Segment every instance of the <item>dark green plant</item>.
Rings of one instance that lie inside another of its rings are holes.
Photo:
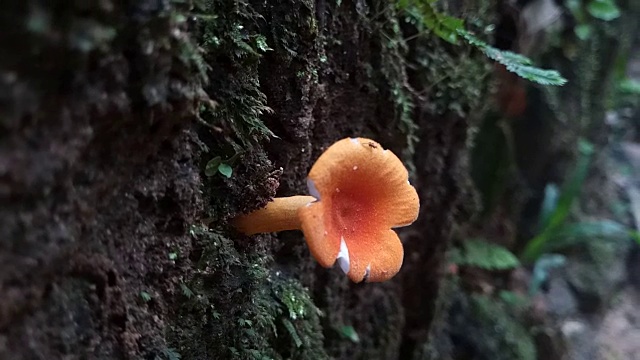
[[[475,267],[487,270],[505,270],[514,268],[520,265],[518,258],[510,251],[504,247],[499,245],[490,243],[484,240],[478,239],[468,239],[463,242],[462,248],[455,248],[450,251],[449,256],[449,261],[454,264],[458,265]]]
[[[233,171],[232,166],[238,159],[240,155],[239,152],[234,155],[228,159],[224,160],[219,156],[217,156],[208,161],[204,168],[205,175],[209,177],[214,176],[217,172],[229,179],[232,175]]]

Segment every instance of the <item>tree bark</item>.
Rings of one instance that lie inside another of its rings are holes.
[[[490,67],[482,55],[461,44],[452,46],[428,32],[419,37],[392,2],[303,0],[253,1],[151,1],[45,2],[10,0],[2,5],[0,28],[0,112],[0,359],[129,359],[406,359],[422,357],[437,308],[440,269],[453,225],[467,216],[469,191],[466,156],[469,129],[481,115],[487,100]],[[352,284],[338,269],[323,269],[314,262],[299,231],[242,238],[227,225],[229,218],[264,205],[271,197],[306,194],[305,177],[312,163],[328,145],[345,136],[369,136],[403,157],[422,201],[419,221],[400,232],[405,248],[405,262],[397,278],[381,284]],[[472,16],[478,29],[489,24],[493,11],[488,2],[452,1],[448,6],[453,16]],[[216,157],[233,169],[229,178],[206,165]]]

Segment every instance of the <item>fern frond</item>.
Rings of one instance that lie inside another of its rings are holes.
[[[303,344],[302,340],[298,334],[293,324],[287,319],[283,319],[283,324],[292,338],[297,348],[301,347]]]
[[[458,38],[462,37],[467,43],[479,49],[489,58],[505,66],[508,71],[512,72],[525,79],[543,85],[563,86],[567,81],[558,71],[538,68],[534,66],[532,61],[525,56],[513,52],[498,49],[486,43],[465,29],[463,20],[439,12],[435,7],[436,0],[425,0],[419,1],[401,0],[397,2],[397,8],[407,13],[412,21],[418,26],[418,30],[423,27],[431,31],[444,40],[454,44],[458,44]]]
[[[489,58],[505,66],[507,70],[512,72],[525,79],[543,85],[549,85],[560,86],[565,85],[567,81],[558,71],[538,68],[532,65],[533,63],[530,59],[525,56],[510,51],[502,50],[496,48],[479,39],[468,31],[461,28],[456,31],[470,44],[474,46],[480,50]]]
[[[190,299],[191,298],[196,295],[195,294],[191,289],[190,289],[183,283],[180,284],[180,285],[183,295]]]

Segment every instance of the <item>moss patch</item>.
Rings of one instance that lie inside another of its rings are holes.
[[[188,358],[208,357],[238,359],[323,359],[327,358],[322,346],[322,334],[319,323],[320,312],[310,299],[307,291],[298,281],[284,276],[280,272],[267,269],[273,260],[263,246],[241,249],[221,233],[201,227],[193,227],[191,231],[198,257],[195,261],[197,268],[191,281],[185,283],[183,288],[184,302],[180,313],[169,334],[178,352]]]

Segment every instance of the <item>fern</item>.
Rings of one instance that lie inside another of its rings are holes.
[[[288,319],[283,319],[283,324],[294,341],[295,345],[299,348],[303,345],[303,343],[294,326]]]
[[[140,296],[144,302],[148,302],[152,300],[152,296],[147,292],[145,291],[141,291],[140,294]]]
[[[451,262],[458,265],[475,267],[488,270],[504,270],[518,267],[520,264],[516,256],[507,249],[501,246],[477,239],[469,239],[464,241],[462,249],[453,249],[449,255]]]
[[[180,284],[180,285],[183,295],[190,299],[191,298],[196,295],[194,293],[191,289],[190,289],[183,283]]]
[[[419,29],[423,27],[431,31],[444,40],[454,44],[458,44],[458,38],[462,37],[466,42],[480,50],[489,58],[505,66],[507,70],[512,72],[525,79],[543,85],[563,86],[567,81],[560,73],[554,70],[548,70],[535,67],[530,59],[522,55],[498,49],[481,40],[464,28],[464,20],[449,16],[436,10],[435,6],[436,0],[421,0],[417,1],[407,0],[398,0],[397,5],[398,9],[406,12],[409,16],[409,20],[414,20]]]
[[[500,50],[479,39],[469,32],[461,28],[456,31],[468,42],[480,50],[489,58],[505,66],[507,70],[512,72],[525,79],[543,85],[563,86],[568,81],[557,71],[538,68],[533,66],[530,59],[522,55],[514,53],[510,51]]]
[[[165,355],[168,360],[181,360],[181,356],[177,351],[176,349],[171,348],[167,348],[163,350],[163,354]],[[158,358],[157,356],[156,359]]]
[[[456,32],[464,26],[464,21],[460,19],[440,13],[434,7],[436,0],[410,1],[409,0],[401,0],[397,2],[397,7],[402,10],[409,12],[411,16],[419,21],[424,26],[443,39],[453,44],[457,44],[458,32]]]

